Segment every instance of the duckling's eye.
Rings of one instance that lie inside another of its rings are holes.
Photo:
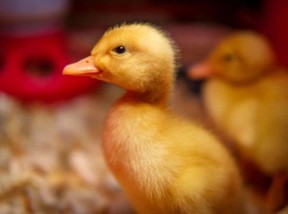
[[[119,54],[124,54],[126,52],[126,48],[123,46],[118,46],[112,50],[114,51],[112,52],[116,52],[114,53],[121,55]]]
[[[229,53],[223,56],[223,60],[226,62],[230,62],[233,61],[234,57],[235,58],[233,54]]]

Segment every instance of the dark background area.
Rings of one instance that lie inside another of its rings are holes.
[[[119,1],[114,0],[104,1],[82,0],[84,1],[73,0],[71,6],[71,11],[68,19],[71,26],[76,25],[84,26],[87,25],[95,25],[112,24],[116,22],[139,20],[146,21],[151,21],[159,23],[173,22],[182,23],[192,22],[219,23],[235,27],[254,26],[260,17],[263,7],[263,2],[259,0],[191,0],[185,0],[171,1],[173,0],[159,1],[146,0],[138,1],[125,0]]]

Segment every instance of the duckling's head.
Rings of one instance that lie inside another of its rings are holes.
[[[90,56],[77,63],[71,64],[64,69],[64,74],[73,75],[82,75],[87,76],[111,83],[123,88],[130,92],[142,95],[154,97],[153,99],[158,99],[158,96],[166,96],[171,88],[174,81],[175,63],[175,49],[173,43],[165,33],[157,28],[148,24],[140,23],[135,24],[125,24],[114,27],[108,30],[94,47]]]
[[[210,74],[227,80],[236,83],[243,83],[252,81],[256,79],[262,75],[270,69],[274,65],[275,61],[274,53],[265,38],[259,34],[254,32],[248,31],[242,31],[233,34],[227,37],[221,42],[215,48],[211,53],[209,57],[205,63],[195,67],[190,70],[189,73],[192,78],[198,76],[202,71],[206,75]]]

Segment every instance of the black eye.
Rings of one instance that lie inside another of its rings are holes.
[[[122,54],[126,52],[126,48],[123,46],[118,46],[112,50],[114,51],[114,52],[118,54]]]
[[[234,55],[230,53],[227,54],[223,56],[223,60],[226,62],[230,62],[233,61],[234,57]]]

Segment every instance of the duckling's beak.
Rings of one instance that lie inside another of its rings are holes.
[[[194,79],[203,79],[211,76],[213,72],[212,73],[212,69],[208,61],[205,61],[190,67],[188,70],[187,74],[189,78]]]
[[[96,67],[95,67],[93,58],[94,57],[90,56],[72,64],[67,65],[64,69],[63,72],[64,75],[81,76],[89,76],[94,77],[92,76],[100,72],[100,70]]]

